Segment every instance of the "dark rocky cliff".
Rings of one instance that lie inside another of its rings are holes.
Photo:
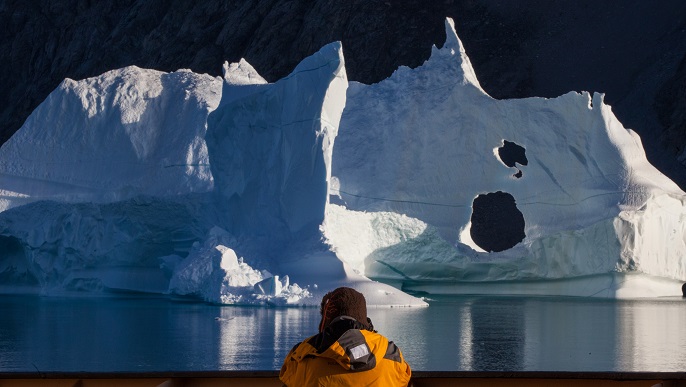
[[[651,162],[682,186],[686,188],[686,168],[681,162],[686,145],[686,5],[683,0],[646,1],[642,0],[521,0],[447,0],[443,1],[321,0],[246,0],[197,2],[188,0],[120,0],[116,2],[79,0],[0,0],[0,85],[0,144],[5,141],[21,126],[30,113],[65,77],[80,79],[129,65],[171,71],[187,67],[196,72],[220,75],[222,62],[245,58],[271,82],[289,73],[300,60],[335,39],[343,42],[349,79],[373,84],[391,74],[399,65],[418,66],[428,58],[432,43],[441,46],[444,40],[443,19],[451,16],[484,89],[494,98],[553,97],[572,90],[600,91],[624,125],[640,133]]]

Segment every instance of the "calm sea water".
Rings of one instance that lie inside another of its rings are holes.
[[[231,370],[278,370],[284,357],[293,345],[316,331],[319,317],[317,308],[228,307],[160,298],[136,297],[61,298],[32,296],[1,295],[0,300],[0,372],[80,372],[127,372]],[[431,301],[429,308],[370,309],[369,314],[378,330],[397,343],[414,370],[480,371],[686,371],[686,299],[677,298],[633,301],[620,301],[565,298],[477,297],[441,297]]]

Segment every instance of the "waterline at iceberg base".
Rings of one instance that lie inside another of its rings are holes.
[[[363,291],[372,306],[423,306],[427,303],[402,291],[419,294],[510,294],[565,295],[622,298],[680,295],[686,272],[684,192],[647,162],[639,137],[618,121],[600,94],[572,92],[553,99],[494,100],[482,90],[450,20],[446,21],[447,42],[417,69],[401,67],[389,78],[372,86],[347,81],[341,43],[331,43],[298,65],[289,76],[269,85],[246,61],[226,65],[223,79],[181,70],[171,73],[128,67],[81,81],[65,80],[32,114],[21,129],[0,148],[0,289],[6,293],[30,289],[48,294],[118,290],[176,294],[224,304],[317,305],[324,293],[343,284]]]
[[[557,279],[552,279],[485,281],[463,281],[455,282],[423,280],[415,281],[410,280],[400,281],[389,279],[376,278],[380,281],[396,287],[415,295],[459,295],[492,296],[514,295],[521,296],[546,296],[551,295],[565,297],[580,297],[632,299],[667,297],[666,299],[674,300],[664,295],[674,293],[675,286],[679,287],[680,283],[665,278],[636,273],[607,273],[594,275]]]

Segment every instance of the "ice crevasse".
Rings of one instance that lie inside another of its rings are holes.
[[[523,294],[629,297],[678,295],[686,277],[684,192],[647,162],[638,135],[622,126],[599,94],[571,92],[554,99],[493,100],[480,86],[450,19],[446,21],[446,43],[417,69],[401,67],[389,78],[372,86],[347,81],[341,43],[331,43],[299,64],[290,75],[270,85],[245,61],[225,65],[224,79],[182,70],[172,73],[129,67],[81,81],[65,80],[32,114],[21,129],[0,149],[0,291],[38,291],[48,294],[115,289],[195,296],[210,302],[241,304],[316,305],[325,292],[342,285],[359,288],[373,305],[426,305],[405,292]]]

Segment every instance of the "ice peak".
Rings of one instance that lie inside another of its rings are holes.
[[[345,101],[347,82],[343,62],[341,44],[337,42],[326,46],[300,63],[290,75],[272,84],[245,86],[231,86],[231,93],[224,93],[219,107],[208,117],[207,144],[211,167],[220,176],[215,180],[218,191],[227,207],[227,219],[237,220],[235,227],[229,230],[247,235],[270,235],[275,240],[290,240],[292,235],[316,234],[323,220],[330,174],[332,149]],[[240,87],[252,89],[242,94],[236,93]]]
[[[339,77],[345,73],[344,60],[341,41],[337,41],[328,44],[323,47],[317,52],[301,61],[296,67],[291,74],[285,78],[289,78],[303,72],[318,71],[324,67],[331,69],[331,74],[335,77]]]
[[[462,71],[463,79],[463,84],[471,84],[480,90],[485,94],[487,94],[481,87],[471,63],[464,49],[464,47],[456,32],[454,22],[452,18],[446,18],[445,23],[446,40],[443,46],[439,49],[433,45],[431,58],[440,57],[448,57],[458,59],[459,64]]]
[[[457,35],[455,28],[454,21],[452,18],[446,18],[445,23],[446,40],[444,44],[443,49],[449,48],[450,49],[456,49],[457,52],[464,53],[463,45],[462,45],[461,41]]]
[[[266,84],[267,82],[245,59],[241,58],[238,63],[232,63],[224,62],[223,69],[224,79],[227,84],[234,85],[243,85]]]

